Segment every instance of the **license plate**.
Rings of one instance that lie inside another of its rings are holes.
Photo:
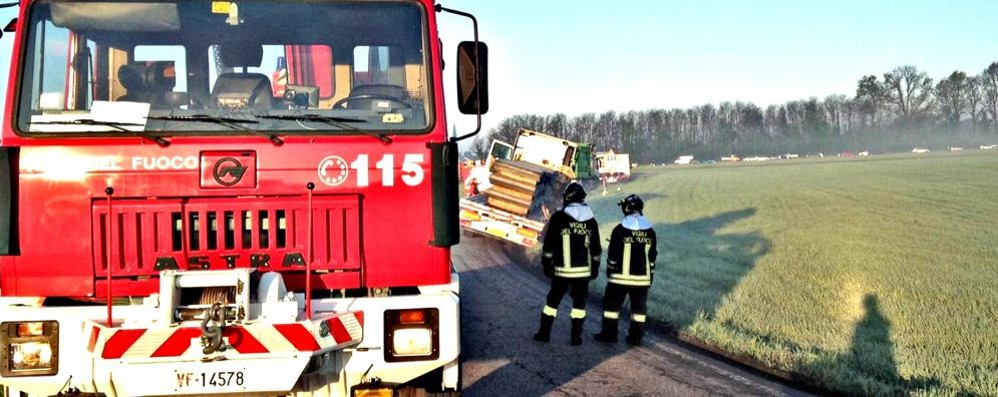
[[[176,372],[177,391],[188,391],[193,390],[216,391],[245,389],[247,385],[247,379],[245,371],[235,371],[197,372]]]
[[[292,389],[312,357],[308,354],[290,356],[262,355],[258,358],[232,359],[206,362],[198,361],[157,361],[112,363],[111,369],[112,379],[119,395],[189,395],[230,394],[237,395],[249,393],[272,394],[283,394]]]

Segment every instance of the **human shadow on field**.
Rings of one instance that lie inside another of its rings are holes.
[[[745,208],[678,223],[659,223],[654,226],[659,240],[659,265],[655,275],[655,284],[649,294],[649,308],[652,318],[670,327],[685,329],[691,325],[699,318],[711,319],[735,287],[752,269],[758,260],[771,250],[771,242],[761,232],[725,233],[722,229],[756,215],[757,209]]]
[[[861,395],[907,395],[917,391],[924,392],[933,389],[939,389],[942,385],[938,379],[917,377],[905,379],[899,373],[895,355],[895,346],[890,337],[891,324],[881,311],[879,300],[875,294],[867,294],[863,300],[864,314],[861,320],[856,324],[849,351],[844,353],[831,365],[838,366],[845,366],[855,371],[857,376],[839,379],[838,384]],[[839,372],[852,372],[848,370]]]
[[[628,351],[624,344],[605,346],[592,341],[591,336],[598,331],[602,310],[602,296],[606,283],[604,258],[598,279],[591,283],[585,330],[586,340],[583,346],[569,346],[569,323],[570,299],[566,296],[562,301],[549,344],[536,342],[530,338],[536,328],[550,282],[540,274],[539,263],[520,263],[514,259],[507,263],[462,272],[462,293],[463,357],[465,362],[488,363],[486,373],[466,374],[478,380],[465,389],[465,395],[512,395],[527,396],[542,395],[560,389],[571,394],[601,395],[603,386],[587,382],[584,390],[565,388],[573,380],[619,355]],[[662,304],[663,300],[682,301],[687,297],[676,296],[676,290],[666,287],[671,283],[691,283],[705,286],[683,289],[706,295],[696,297],[697,305],[678,305],[685,323],[695,318],[698,311],[714,311],[724,297],[752,267],[758,258],[768,252],[770,243],[757,232],[741,233],[719,233],[722,228],[755,215],[756,209],[747,208],[674,224],[660,223],[654,226],[659,238],[659,264],[649,305]],[[716,266],[710,277],[698,278],[697,266]],[[621,332],[625,335],[629,316],[625,310],[621,315]],[[697,259],[702,256],[715,258],[705,264]],[[600,220],[605,224],[619,222],[619,218]],[[670,251],[683,251],[679,254],[664,255]],[[681,266],[670,263],[690,262]],[[472,311],[467,307],[486,308]],[[608,388],[614,382],[608,379]]]
[[[852,340],[850,352],[857,369],[877,379],[890,383],[898,382],[899,377],[897,371],[897,367],[894,357],[894,346],[890,339],[890,323],[881,313],[876,295],[869,294],[863,299],[864,317],[857,323]]]

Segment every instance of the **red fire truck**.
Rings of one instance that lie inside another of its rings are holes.
[[[362,1],[26,0],[18,17],[0,154],[0,215],[0,385],[30,394],[89,393],[113,395],[238,394],[332,395],[386,395],[410,389],[454,394],[460,387],[459,283],[450,258],[450,247],[458,243],[457,139],[447,134],[442,79],[444,50],[436,29],[441,11],[472,17],[425,0]],[[487,110],[486,47],[479,41],[475,22],[475,40],[459,44],[456,65],[460,111],[479,116]]]

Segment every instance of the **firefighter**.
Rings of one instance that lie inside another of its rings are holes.
[[[633,346],[639,346],[642,342],[647,315],[647,294],[652,283],[657,253],[657,239],[651,224],[643,216],[644,203],[639,196],[631,194],[618,203],[624,215],[622,222],[612,230],[607,259],[607,284],[604,295],[604,309],[601,333],[594,335],[597,341],[616,344],[618,336],[618,321],[622,305],[626,296],[630,296],[631,315],[629,331],[625,342]]]
[[[585,203],[586,193],[582,185],[574,181],[566,187],[563,195],[564,206],[551,216],[542,247],[542,262],[544,274],[551,279],[551,288],[547,296],[546,305],[542,311],[539,331],[533,336],[536,341],[549,342],[551,329],[561,300],[567,291],[571,290],[570,295],[572,299],[571,322],[571,345],[580,345],[582,341],[582,333],[589,282],[598,275],[601,251],[598,224],[590,207]]]

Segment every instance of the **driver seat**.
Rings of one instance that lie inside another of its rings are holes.
[[[273,109],[273,94],[270,80],[266,75],[259,73],[248,73],[244,71],[249,67],[260,67],[263,56],[263,48],[259,45],[250,45],[243,43],[218,44],[218,55],[222,64],[228,67],[243,68],[243,73],[224,73],[219,75],[213,87],[211,97],[212,104],[221,107],[246,107],[256,109]]]
[[[125,95],[118,97],[116,101],[144,102],[149,103],[153,109],[167,108],[166,93],[172,91],[176,82],[173,62],[167,61],[140,61],[124,64],[118,70],[118,80],[127,91]]]

